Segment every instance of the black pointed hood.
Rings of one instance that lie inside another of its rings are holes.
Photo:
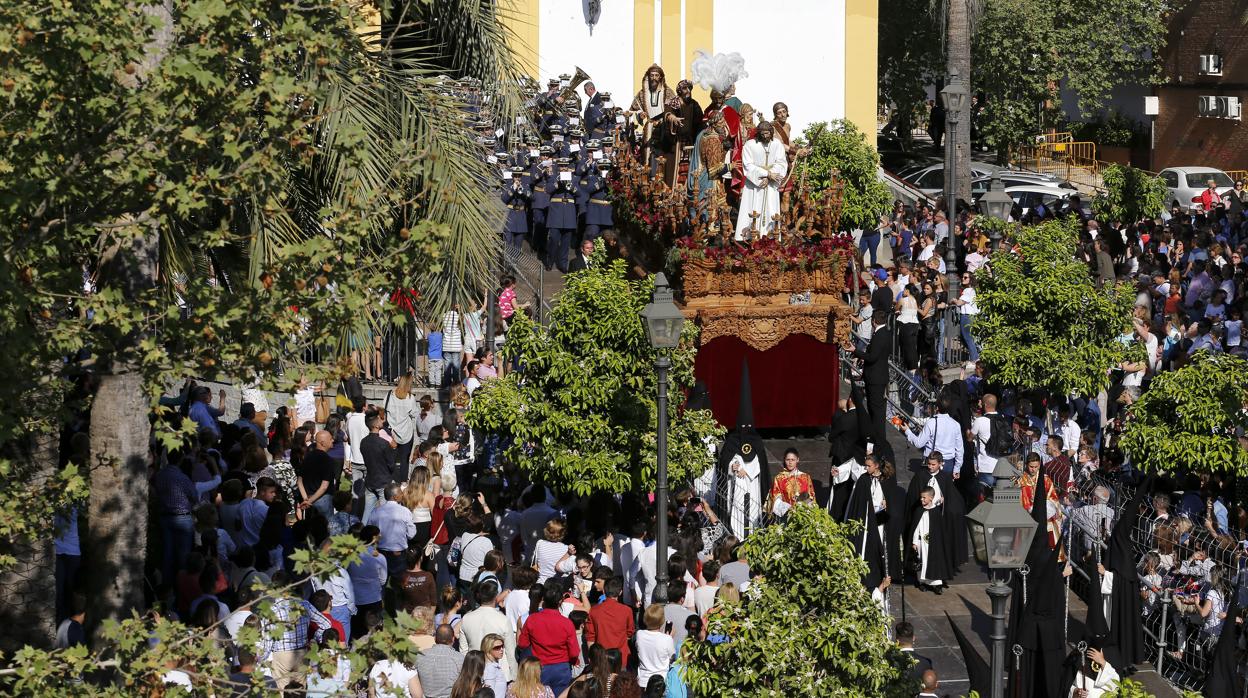
[[[1048,543],[1047,525],[1048,513],[1048,504],[1045,481],[1045,473],[1042,466],[1038,472],[1030,513],[1036,526],[1027,557],[1027,564],[1033,568],[1051,552]]]
[[[1240,698],[1242,694],[1242,686],[1236,664],[1236,618],[1239,612],[1239,588],[1232,588],[1225,621],[1213,653],[1213,659],[1205,686],[1204,695],[1208,698]]]
[[[698,381],[693,386],[687,398],[685,408],[687,411],[694,410],[708,410],[712,409],[708,388],[704,382]]]
[[[1153,476],[1149,476],[1137,488],[1133,497],[1115,523],[1111,535],[1108,552],[1104,563],[1106,568],[1113,571],[1115,575],[1122,575],[1125,580],[1135,582],[1138,578],[1131,540],[1131,533],[1136,523],[1140,506],[1153,481]]]
[[[966,665],[969,684],[969,689],[976,691],[982,696],[991,696],[991,669],[988,663],[971,643],[963,631],[954,622],[946,610],[945,614],[950,627],[954,634]]]
[[[739,456],[745,461],[758,459],[760,466],[759,482],[763,496],[771,484],[771,476],[768,464],[764,440],[754,427],[753,416],[752,394],[747,360],[743,359],[738,413],[736,419],[736,426],[727,433],[721,447],[717,467],[720,483],[729,483],[728,468],[733,458]]]

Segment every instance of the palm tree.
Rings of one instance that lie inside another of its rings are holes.
[[[985,0],[932,0],[932,14],[936,19],[946,48],[946,74],[959,76],[973,95],[971,64],[971,41],[976,20],[982,15]],[[948,134],[954,145],[954,167],[956,172],[969,174],[970,136],[970,112],[961,115],[955,131]],[[971,200],[969,176],[956,177],[955,199]]]
[[[263,132],[268,112],[279,130],[303,103],[263,103],[268,86],[249,60],[268,49],[261,34],[243,37],[242,48],[222,43],[218,60],[178,33],[184,12],[194,8],[201,23],[217,21],[211,10],[178,0],[140,10],[162,16],[165,29],[145,42],[139,10],[124,19],[135,33],[115,31],[105,38],[128,53],[116,52],[117,63],[76,70],[72,35],[57,36],[45,50],[67,58],[36,77],[60,100],[32,98],[30,59],[13,63],[5,83],[26,91],[0,122],[9,131],[4,160],[32,162],[31,173],[51,162],[70,163],[37,183],[11,167],[0,173],[9,191],[10,220],[0,227],[5,248],[39,243],[22,284],[0,283],[0,308],[8,318],[43,317],[54,328],[14,330],[6,366],[16,371],[50,359],[56,387],[69,375],[89,369],[100,379],[90,410],[90,462],[108,464],[92,470],[88,543],[92,551],[92,614],[97,618],[124,616],[143,603],[148,524],[148,481],[152,439],[151,404],[164,386],[152,378],[212,370],[214,357],[195,353],[206,341],[179,328],[175,299],[212,298],[212,314],[250,335],[230,346],[254,353],[288,350],[289,327],[275,327],[266,346],[246,312],[266,282],[266,272],[309,250],[333,249],[339,234],[326,212],[358,211],[371,232],[368,244],[347,249],[356,264],[386,265],[388,246],[408,227],[441,231],[428,262],[385,278],[413,279],[428,313],[486,290],[500,243],[493,175],[479,157],[479,149],[464,126],[465,106],[445,92],[443,75],[474,78],[493,89],[492,114],[504,124],[518,108],[518,76],[492,3],[463,0],[409,1],[409,18],[355,39],[342,3],[299,9],[347,50],[324,57],[279,44],[263,59],[287,82],[308,81],[310,119],[308,132]],[[223,177],[214,139],[223,131],[204,96],[219,88],[180,91],[165,56],[188,56],[208,67],[190,79],[221,81],[248,95],[255,132],[242,134],[267,160],[253,167],[263,191],[241,190],[234,166]],[[26,422],[55,432],[63,418],[61,393],[32,406]],[[344,324],[359,333],[377,320],[369,313],[340,313],[310,335],[318,342]],[[218,181],[229,197],[209,191],[178,202],[157,194],[165,183],[174,191],[193,191],[190,181]],[[30,473],[39,483],[56,471],[56,448],[36,448]],[[84,323],[73,306],[91,299],[120,309]],[[11,406],[28,405],[33,381],[16,381],[2,392]],[[233,11],[267,19],[287,6],[235,3]],[[71,119],[88,106],[107,128],[74,128]],[[66,23],[91,21],[95,14],[64,8],[48,15]],[[50,579],[45,549],[26,555]],[[45,119],[44,105],[73,104],[80,112],[57,111]],[[94,279],[95,292],[83,292],[82,272]],[[357,204],[361,195],[385,202],[372,208]],[[42,141],[21,130],[44,128]],[[4,493],[25,492],[16,483],[4,485]],[[419,154],[419,172],[403,169]],[[274,135],[292,148],[273,147]],[[315,144],[301,152],[293,141]],[[194,146],[169,155],[184,142]]]

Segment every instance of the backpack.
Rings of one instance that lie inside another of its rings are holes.
[[[1001,415],[992,415],[987,417],[990,423],[990,434],[984,445],[985,453],[990,456],[999,458],[1011,455],[1017,446],[1010,424]]]

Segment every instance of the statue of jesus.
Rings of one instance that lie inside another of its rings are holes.
[[[740,241],[751,235],[761,238],[771,233],[775,223],[775,216],[780,213],[780,186],[787,172],[788,163],[783,144],[774,137],[774,128],[770,122],[764,121],[756,128],[755,138],[748,141],[742,149],[742,163],[745,179],[734,239]],[[757,230],[752,230],[757,219]]]

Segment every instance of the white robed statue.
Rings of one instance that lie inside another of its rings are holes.
[[[749,236],[760,238],[772,233],[774,225],[773,217],[780,213],[780,187],[788,170],[788,162],[783,143],[774,138],[774,128],[770,122],[764,121],[757,126],[755,138],[746,142],[742,149],[742,164],[745,178],[736,228],[735,239],[740,241]],[[752,226],[756,232],[750,233]]]

